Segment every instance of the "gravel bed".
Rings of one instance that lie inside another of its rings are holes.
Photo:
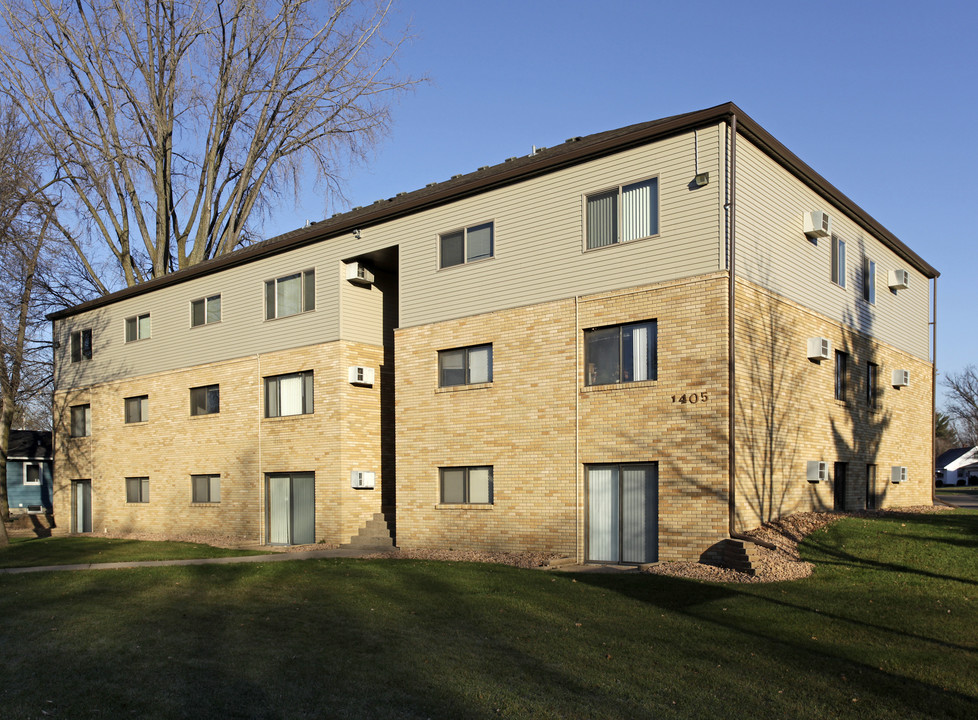
[[[860,517],[865,518],[890,517],[911,514],[942,512],[951,509],[939,506],[915,506],[889,510],[842,512],[803,512],[786,516],[741,534],[774,544],[777,548],[773,550],[757,545],[750,551],[756,574],[750,575],[735,570],[694,562],[670,562],[649,567],[647,573],[718,582],[745,583],[777,582],[800,579],[810,576],[814,568],[812,563],[801,560],[797,546],[806,536],[818,531],[825,531],[826,526],[844,517]]]

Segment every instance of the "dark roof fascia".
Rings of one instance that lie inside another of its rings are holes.
[[[567,142],[537,155],[520,158],[425,188],[357,209],[181,270],[48,315],[48,320],[58,320],[159,289],[336,237],[472,196],[656,141],[674,135],[737,117],[738,131],[754,142],[806,184],[827,196],[869,230],[879,235],[916,268],[929,277],[938,277],[937,272],[868,214],[792,153],[733,103],[729,102],[714,107],[604,132]]]

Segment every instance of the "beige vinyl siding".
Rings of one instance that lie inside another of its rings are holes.
[[[58,322],[60,343],[58,389],[67,388],[344,339],[373,344],[382,344],[382,292],[375,287],[361,289],[344,280],[341,260],[392,246],[400,246],[399,293],[400,327],[445,321],[493,311],[718,271],[722,261],[721,215],[722,211],[721,144],[723,125],[715,125],[578,165],[361,230],[359,239],[351,233],[165,288]],[[659,235],[585,252],[585,195],[657,176],[659,191]],[[264,320],[264,281],[312,268],[316,270],[316,311],[269,321]],[[490,221],[494,223],[494,257],[445,269],[438,269],[438,234]],[[190,300],[217,294],[222,295],[222,322],[190,328]],[[70,331],[93,326],[94,360],[73,366],[68,360]],[[152,338],[132,343],[124,343],[124,318],[147,312],[151,314]],[[689,188],[697,170],[710,173],[710,183],[703,188]]]
[[[871,335],[884,342],[924,360],[929,359],[929,281],[875,237],[741,136],[737,143],[737,269],[739,275],[839,322]],[[832,238],[809,240],[803,233],[803,214],[813,210],[823,210],[831,215],[833,233],[846,242],[846,287],[842,288],[831,281]],[[863,259],[865,255],[877,263],[876,304],[871,305],[863,300]],[[888,288],[887,273],[896,269],[906,269],[910,275],[910,288],[893,292]]]
[[[694,190],[688,189],[695,172],[693,132],[465,199],[391,225],[401,243],[401,327],[421,325],[497,310],[715,271],[720,264],[719,126],[698,130],[699,168],[712,174],[710,185]],[[584,252],[584,195],[658,176],[659,186],[659,236]],[[443,232],[491,220],[494,224],[494,258],[438,270],[438,235]],[[387,229],[369,229],[370,236]]]
[[[119,301],[106,307],[58,321],[55,329],[59,343],[57,388],[64,389],[275,351],[312,345],[339,339],[339,256],[351,253],[352,245],[346,238],[328,243],[321,243]],[[302,314],[266,321],[264,303],[264,281],[312,268],[316,269],[316,310]],[[191,328],[190,323],[190,304],[192,300],[221,293],[222,321]],[[70,364],[70,331],[87,327],[93,327],[93,357],[91,361]],[[125,318],[147,312],[151,315],[151,338],[125,343]]]
[[[345,279],[345,264],[339,263],[339,270],[341,334],[343,339],[379,346],[383,345],[383,292],[374,284],[364,286],[352,283]]]

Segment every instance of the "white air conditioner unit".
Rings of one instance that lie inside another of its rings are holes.
[[[903,466],[891,466],[891,481],[894,483],[899,483],[906,482],[907,478],[907,467]]]
[[[829,215],[822,211],[813,211],[804,214],[804,232],[807,237],[814,238],[827,237],[831,235],[831,219]]]
[[[346,279],[352,283],[365,286],[371,285],[374,281],[374,274],[362,264],[358,262],[346,263]]]
[[[351,384],[372,386],[374,382],[374,369],[370,367],[360,366],[350,366],[348,369],[348,380]]]
[[[905,387],[909,385],[909,371],[904,369],[896,369],[892,371],[892,385],[895,387]]]
[[[830,339],[818,337],[808,338],[808,359],[819,361],[829,359],[831,351],[831,344]]]
[[[827,480],[827,463],[823,461],[807,461],[807,480],[811,483],[816,483]]]
[[[888,277],[888,284],[891,289],[895,290],[908,288],[909,284],[909,273],[906,269],[889,270]]]
[[[351,487],[355,489],[375,489],[375,473],[371,471],[359,471],[355,470],[350,473],[351,481]]]

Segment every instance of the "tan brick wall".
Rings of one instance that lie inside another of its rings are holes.
[[[93,532],[152,532],[176,535],[189,532],[240,537],[252,541],[265,541],[265,473],[313,471],[316,475],[316,540],[345,543],[380,507],[382,482],[380,455],[380,370],[383,348],[346,342],[333,343],[101,384],[76,393],[59,393],[56,397],[56,474],[54,500],[60,530],[69,530],[71,479],[92,479]],[[314,414],[279,418],[263,418],[263,377],[306,370],[314,370]],[[216,415],[190,416],[189,388],[219,383],[221,407]],[[214,504],[191,503],[191,474],[221,474],[221,501]],[[92,405],[92,436],[84,438],[68,438],[69,407],[85,402]],[[124,423],[124,397],[149,395],[148,423]],[[126,503],[125,477],[150,477],[150,503]],[[353,386],[346,381],[348,365],[365,365],[377,369],[374,387]],[[376,490],[353,490],[350,485],[350,470],[372,470],[378,474]]]
[[[847,462],[846,508],[859,509],[865,506],[867,465],[877,465],[878,506],[889,507],[931,503],[932,468],[931,421],[933,408],[931,364],[868,338],[872,326],[853,330],[746,282],[739,282],[737,304],[737,429],[737,528],[746,530],[774,517],[795,512],[833,509],[834,462]],[[835,399],[835,350],[848,353],[847,401]],[[807,359],[807,340],[811,337],[829,338],[833,347],[830,359],[817,362]],[[871,410],[867,401],[867,365],[871,361],[879,366],[879,408]],[[827,461],[829,481],[813,485],[806,481],[807,461]],[[910,386],[897,389],[890,384],[893,369],[909,369]],[[908,467],[908,482],[897,485],[889,481],[893,465]]]
[[[659,553],[661,559],[694,558],[726,534],[726,408],[725,279],[719,275],[487,314],[452,322],[399,330],[396,335],[397,359],[398,527],[402,547],[450,547],[472,549],[559,551],[583,558],[585,554],[586,463],[659,462]],[[583,329],[651,319],[658,320],[658,380],[602,389],[584,387]],[[437,387],[437,350],[492,342],[494,377],[492,385],[446,391]],[[493,506],[439,506],[439,467],[492,465],[494,469],[494,502]],[[698,403],[678,402],[695,392]]]

